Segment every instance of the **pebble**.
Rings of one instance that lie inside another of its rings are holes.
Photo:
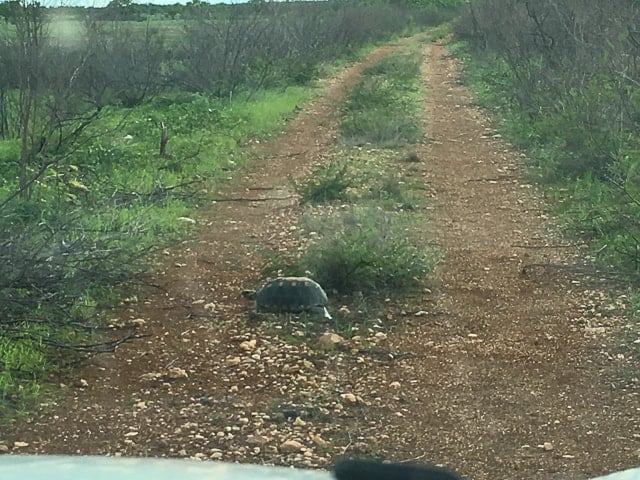
[[[171,379],[175,379],[188,378],[188,374],[184,369],[177,367],[170,367],[167,373],[167,377]]]
[[[356,396],[354,394],[350,393],[344,393],[340,395],[341,398],[349,403],[355,404],[358,401]]]
[[[287,440],[280,445],[280,450],[286,452],[300,452],[304,448],[303,444],[295,440]]]
[[[237,357],[232,357],[227,359],[225,363],[228,366],[235,366],[240,365],[241,361],[242,362],[241,358],[236,356]]]
[[[242,350],[246,351],[250,351],[255,349],[257,344],[256,338],[251,340],[242,342],[239,346]]]
[[[323,346],[332,346],[344,343],[345,339],[341,336],[335,333],[331,332],[326,332],[318,338],[318,345]]]

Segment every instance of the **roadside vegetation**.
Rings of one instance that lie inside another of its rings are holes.
[[[451,18],[459,2],[254,2],[236,5],[211,5],[195,1],[187,5],[157,6],[114,0],[105,8],[44,7],[33,1],[0,2],[0,294],[0,414],[14,412],[40,394],[42,379],[52,371],[113,348],[135,334],[124,326],[112,325],[108,313],[145,288],[155,264],[155,252],[197,227],[197,208],[206,204],[215,183],[248,160],[247,144],[275,135],[299,106],[314,95],[313,83],[330,65],[352,60],[369,45]]]
[[[478,102],[496,112],[499,129],[513,144],[527,152],[528,172],[557,202],[560,218],[568,237],[589,247],[589,258],[582,259],[594,268],[618,279],[621,286],[632,287],[631,296],[638,296],[640,264],[640,42],[637,25],[640,20],[640,6],[637,2],[622,0],[604,3],[562,1],[515,2],[508,0],[470,0],[455,27],[456,37],[450,49],[465,60],[465,80],[474,88]]]
[[[340,126],[341,142],[346,145],[354,145],[358,146],[371,144],[381,147],[398,147],[417,142],[423,136],[417,116],[420,106],[419,98],[420,86],[419,71],[420,67],[419,56],[416,52],[403,53],[405,54],[389,56],[378,62],[364,72],[364,78],[353,92],[344,107],[344,117]]]
[[[426,246],[420,234],[423,221],[423,185],[411,180],[407,150],[423,137],[421,103],[422,93],[420,80],[421,50],[415,43],[400,48],[363,71],[362,77],[349,94],[342,109],[342,119],[339,126],[340,134],[332,155],[333,161],[319,167],[309,179],[295,186],[305,207],[300,223],[302,253],[296,258],[270,258],[263,273],[270,276],[279,272],[290,275],[309,275],[323,285],[343,307],[336,312],[329,326],[347,336],[357,331],[354,322],[370,322],[376,318],[380,305],[385,301],[395,301],[429,284],[429,276],[439,259],[438,250]],[[318,320],[306,325],[317,329]],[[378,318],[376,328],[383,328]]]

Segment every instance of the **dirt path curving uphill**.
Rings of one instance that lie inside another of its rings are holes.
[[[395,47],[377,49],[365,60],[326,82],[318,99],[306,107],[276,141],[255,147],[258,160],[217,192],[220,201],[198,217],[199,235],[166,252],[167,262],[154,281],[163,287],[143,300],[129,299],[117,320],[136,323],[139,332],[150,336],[119,347],[115,354],[98,358],[63,389],[63,395],[0,432],[0,442],[13,452],[189,457],[217,460],[324,467],[345,454],[446,464],[473,479],[577,479],[640,464],[640,401],[637,390],[625,385],[616,375],[621,366],[628,367],[628,351],[614,346],[613,335],[625,326],[622,298],[611,297],[566,269],[526,265],[562,265],[579,252],[549,246],[563,243],[554,236],[539,194],[520,177],[521,156],[496,135],[487,116],[472,105],[468,91],[458,83],[460,68],[441,45],[430,45],[425,49],[424,78],[426,87],[427,141],[416,150],[422,160],[410,173],[428,185],[434,207],[425,218],[425,241],[442,244],[445,259],[439,269],[440,285],[429,292],[390,303],[385,317],[392,320],[386,333],[362,332],[362,341],[337,350],[320,349],[301,331],[286,339],[275,326],[253,321],[249,306],[238,293],[256,280],[261,262],[256,251],[300,248],[290,236],[300,209],[286,176],[303,177],[329,157],[336,130],[336,108],[363,68]]]

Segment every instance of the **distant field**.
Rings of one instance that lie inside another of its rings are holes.
[[[98,26],[107,29],[127,29],[136,32],[143,33],[147,28],[162,32],[167,39],[177,40],[182,34],[184,30],[185,20],[180,19],[176,20],[172,20],[162,16],[149,16],[146,21],[103,21],[97,22]],[[85,29],[85,20],[77,17],[72,17],[65,15],[55,14],[50,16],[48,30],[53,40],[58,41],[62,44],[72,45],[81,40]],[[0,25],[0,33],[3,29]]]

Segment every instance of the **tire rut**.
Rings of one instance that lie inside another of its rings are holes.
[[[438,269],[439,286],[390,302],[385,309],[390,331],[334,351],[318,351],[303,341],[294,342],[251,322],[251,306],[240,298],[241,289],[254,285],[262,260],[257,250],[294,251],[300,247],[290,235],[301,210],[287,177],[306,178],[317,164],[327,161],[336,135],[337,107],[364,67],[396,47],[377,48],[367,59],[326,82],[320,95],[300,112],[276,141],[254,146],[257,161],[218,188],[217,203],[197,213],[198,234],[168,251],[154,282],[162,287],[144,299],[131,298],[114,316],[126,323],[136,322],[146,338],[119,347],[115,354],[97,357],[92,364],[63,379],[60,393],[33,413],[15,420],[0,436],[0,441],[16,452],[180,457],[315,467],[324,467],[344,454],[444,464],[474,479],[578,479],[638,464],[638,392],[615,377],[628,360],[613,343],[614,334],[624,327],[623,300],[582,285],[568,274],[523,276],[522,265],[575,262],[581,252],[564,249],[530,248],[558,241],[539,193],[522,179],[522,156],[496,134],[487,115],[475,107],[466,88],[459,83],[460,67],[440,44],[426,46],[423,73],[426,89],[427,141],[415,149],[421,161],[410,172],[428,186],[427,200],[434,206],[421,222],[424,241],[441,245],[445,259]]]

